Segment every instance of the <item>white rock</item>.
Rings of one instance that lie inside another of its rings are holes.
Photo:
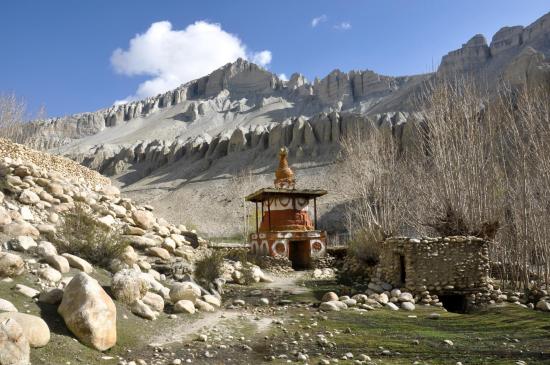
[[[104,351],[112,347],[116,344],[117,337],[116,324],[116,307],[112,300],[103,289],[96,280],[92,278],[85,273],[81,272],[74,277],[69,283],[65,289],[62,301],[58,308],[58,312],[63,318],[68,328],[81,342],[98,350]]]
[[[12,249],[16,251],[26,252],[27,251],[32,248],[37,247],[37,243],[36,242],[32,237],[26,236],[19,236],[14,239],[12,239],[9,243]]]
[[[79,270],[83,271],[83,272],[88,274],[93,272],[93,266],[85,260],[77,256],[67,253],[65,253],[61,255],[66,258],[69,263],[70,266]]]
[[[110,227],[115,224],[116,221],[114,217],[110,215],[106,215],[102,217],[97,219],[99,222],[109,227]]]
[[[388,303],[385,303],[386,308],[388,308],[388,309],[396,311],[400,309],[395,305],[395,304],[391,302],[386,302]]]
[[[177,313],[187,313],[191,314],[195,313],[195,306],[193,302],[189,300],[178,300],[174,306],[174,312]]]
[[[37,252],[38,254],[43,257],[55,255],[57,255],[57,250],[55,246],[50,242],[46,241],[41,241],[38,243]]]
[[[176,283],[170,288],[170,292],[169,294],[171,299],[173,303],[183,300],[188,300],[194,303],[201,296],[201,292],[200,288],[197,284],[190,282],[183,282],[181,283]]]
[[[411,302],[402,302],[401,305],[401,309],[409,311],[411,311],[415,310],[415,305]]]
[[[148,282],[140,271],[129,269],[125,269],[116,273],[113,278],[112,281],[111,289],[115,298],[123,303],[130,304],[138,300],[142,299],[147,292],[150,286]]]
[[[137,299],[132,303],[130,308],[131,308],[132,313],[143,318],[150,320],[156,320],[159,314],[159,313],[153,310],[141,300]]]
[[[24,220],[28,221],[32,221],[34,220],[34,216],[31,210],[28,206],[22,206],[20,209],[21,218]]]
[[[153,214],[151,212],[142,210],[135,210],[132,214],[132,216],[136,224],[141,228],[147,230],[151,229],[153,225],[155,222],[155,218]]]
[[[203,296],[203,300],[207,303],[211,304],[211,305],[219,308],[221,306],[221,302],[220,299],[213,295],[208,294]]]
[[[13,365],[26,365],[30,364],[30,345],[24,334],[22,327],[13,319],[8,319],[0,322],[0,364]]]
[[[157,294],[151,292],[147,292],[143,298],[141,300],[152,309],[159,312],[162,312],[164,308],[164,301],[163,297]]]
[[[196,299],[195,304],[195,308],[203,312],[214,312],[215,310],[214,306],[200,299]]]
[[[321,303],[319,309],[323,311],[340,311],[341,308],[335,303],[340,303],[337,301],[327,301]]]
[[[538,303],[537,302],[536,308],[542,311],[549,312],[550,312],[550,302],[545,300],[540,299]]]
[[[68,273],[70,270],[70,266],[68,261],[65,257],[58,255],[49,255],[51,256],[46,256],[44,257],[44,261],[63,274]]]
[[[0,252],[0,278],[7,277],[12,277],[17,276],[23,273],[25,269],[24,263],[23,259],[19,256],[15,254],[4,252]]]
[[[328,292],[324,294],[321,300],[323,302],[334,301],[338,301],[339,299],[338,295],[336,293],[332,292]]]
[[[42,347],[48,344],[50,337],[50,331],[48,326],[44,320],[40,317],[24,313],[10,312],[0,313],[0,322],[3,322],[9,319],[15,320],[22,328],[23,332],[31,347]]]
[[[7,300],[0,298],[0,312],[18,312],[17,308],[10,302]]]
[[[41,293],[37,290],[22,284],[18,284],[15,286],[15,290],[21,294],[30,298],[33,298],[39,295]]]
[[[24,204],[31,205],[33,205],[41,201],[38,195],[32,191],[28,189],[24,189],[26,190],[23,190],[19,197],[19,201]]]
[[[62,276],[61,272],[51,267],[47,267],[38,270],[38,275],[45,280],[53,283],[57,282],[61,280]]]

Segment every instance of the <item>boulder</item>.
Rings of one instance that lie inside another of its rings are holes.
[[[10,319],[15,320],[21,327],[25,336],[31,347],[43,347],[50,341],[50,329],[44,320],[40,317],[24,313],[12,312],[7,312],[5,313],[0,313],[0,322]]]
[[[16,251],[25,252],[32,248],[37,247],[37,244],[33,238],[29,236],[19,236],[9,241],[9,244],[12,249]]]
[[[39,295],[40,293],[39,291],[35,289],[22,284],[17,284],[15,287],[15,291],[16,291],[21,294],[30,298],[33,298]]]
[[[62,254],[62,256],[66,258],[70,266],[84,272],[88,274],[93,272],[93,266],[85,260],[77,256],[67,253]]]
[[[396,311],[400,309],[395,305],[395,304],[391,302],[387,302],[386,304],[385,302],[385,307],[391,310],[392,310]]]
[[[402,292],[398,297],[399,301],[402,302],[413,302],[413,296],[412,294],[407,292]]]
[[[219,308],[221,305],[221,300],[217,297],[213,295],[208,294],[203,296],[203,300],[207,303],[211,305]]]
[[[153,310],[146,304],[142,301],[138,299],[136,299],[131,305],[131,312],[136,315],[143,318],[150,320],[156,320],[159,314],[159,313]]]
[[[4,208],[0,206],[0,226],[6,225],[11,223],[12,221],[12,219],[9,213]]]
[[[17,308],[10,302],[7,300],[0,298],[0,312],[18,312]]]
[[[195,306],[193,302],[189,300],[180,300],[175,303],[173,311],[174,310],[175,313],[187,313],[191,314],[195,313]]]
[[[195,304],[195,308],[203,312],[214,312],[215,310],[214,306],[200,299],[196,299]]]
[[[70,267],[69,262],[65,257],[58,255],[52,255],[44,257],[44,261],[57,270],[61,273],[64,274],[69,272],[70,271]]]
[[[38,275],[43,279],[49,282],[55,283],[61,280],[62,276],[61,272],[53,268],[48,266],[37,271]]]
[[[112,300],[95,279],[83,272],[81,272],[74,277],[69,283],[65,289],[62,301],[58,308],[58,312],[63,318],[70,331],[83,343],[100,351],[104,351],[112,347],[116,344],[117,337],[116,322],[116,307]]]
[[[143,298],[150,286],[148,282],[140,271],[129,269],[125,269],[116,273],[113,278],[112,281],[111,289],[115,298],[119,301],[126,304],[130,304]]]
[[[170,260],[170,254],[166,249],[159,247],[151,247],[146,250],[147,254],[150,256],[156,257],[160,258],[164,260]]]
[[[163,297],[157,294],[151,292],[147,292],[143,297],[141,300],[152,309],[158,312],[162,312],[164,308],[164,301]]]
[[[24,189],[26,190],[23,190],[18,199],[21,203],[29,205],[33,205],[38,203],[39,201],[40,203],[40,198],[37,194],[32,191],[28,189]]]
[[[415,310],[415,305],[411,302],[402,302],[401,305],[401,309],[409,311],[411,311]]]
[[[128,240],[128,241],[132,247],[140,249],[144,249],[157,246],[158,244],[155,240],[149,237],[144,236],[128,235],[124,235],[123,238]]]
[[[40,234],[39,230],[29,223],[24,221],[22,222],[13,222],[3,227],[3,232],[10,236],[27,236],[38,237]]]
[[[170,293],[169,294],[173,304],[181,300],[188,300],[194,303],[201,295],[201,291],[200,287],[196,284],[192,282],[183,282],[179,283],[175,283],[170,289]]]
[[[0,364],[5,365],[26,365],[30,364],[30,346],[28,341],[24,334],[23,330],[20,324],[16,321],[12,319],[7,319],[0,322]]]
[[[57,255],[57,250],[55,246],[50,242],[46,241],[40,241],[38,244],[37,251],[36,251],[40,256],[44,257],[48,256]]]
[[[326,301],[321,303],[319,309],[323,311],[340,311],[341,307],[336,303],[340,303],[337,301],[332,300],[330,301]]]
[[[137,262],[139,258],[132,246],[128,245],[124,249],[120,256],[120,260],[126,264],[131,266],[137,263]]]
[[[155,218],[153,214],[151,212],[143,210],[136,210],[132,213],[132,217],[137,226],[145,230],[150,230],[155,222]]]
[[[322,302],[337,301],[339,300],[339,298],[337,294],[333,292],[328,292],[324,294],[321,300]]]
[[[0,278],[5,277],[12,277],[17,276],[23,273],[25,269],[24,263],[23,259],[19,256],[15,254],[4,252],[0,252]]]
[[[546,300],[542,299],[540,300],[539,300],[536,306],[536,308],[542,311],[546,312],[550,312],[550,302]]]

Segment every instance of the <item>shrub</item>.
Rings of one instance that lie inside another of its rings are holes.
[[[354,238],[349,242],[348,249],[348,254],[357,260],[369,266],[374,266],[379,263],[380,254],[382,241],[386,238],[381,229],[372,226],[370,229],[365,228],[356,233]]]
[[[214,250],[208,255],[199,260],[195,263],[195,267],[194,274],[195,279],[204,284],[207,284],[212,282],[223,275],[223,270],[224,256],[222,252]]]
[[[125,249],[129,244],[122,236],[120,231],[107,226],[97,220],[86,207],[81,204],[76,204],[74,209],[62,214],[62,223],[59,227],[56,234],[50,236],[49,239],[56,247],[60,253],[68,253],[76,255],[94,264],[107,268],[111,260],[119,258]]]

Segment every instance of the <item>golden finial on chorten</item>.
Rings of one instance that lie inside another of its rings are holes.
[[[295,189],[295,180],[293,171],[290,168],[287,161],[288,151],[286,147],[282,147],[279,152],[279,164],[278,168],[275,173],[276,178],[274,182],[276,188],[290,188]]]

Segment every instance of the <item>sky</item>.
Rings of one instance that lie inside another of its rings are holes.
[[[481,33],[489,40],[497,30],[506,25],[527,25],[550,11],[550,0],[376,0],[305,0],[251,1],[115,0],[19,0],[1,2],[0,14],[0,93],[13,93],[26,100],[30,114],[44,104],[48,116],[59,116],[100,109],[121,102],[149,96],[175,87],[182,83],[205,75],[217,68],[240,57],[253,61],[285,78],[296,72],[302,73],[310,80],[323,77],[335,68],[344,71],[370,69],[382,74],[396,76],[429,72],[436,69],[443,55],[459,47],[475,34]]]

